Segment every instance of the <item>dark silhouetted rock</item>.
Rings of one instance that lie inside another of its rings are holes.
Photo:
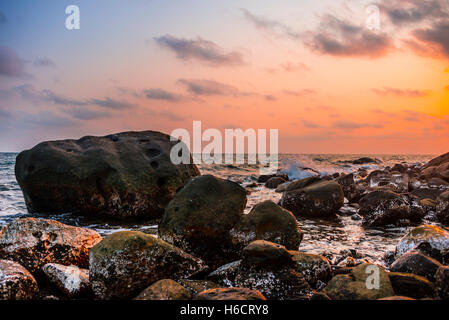
[[[129,217],[158,218],[162,216],[164,208],[173,197],[177,190],[183,186],[190,177],[199,175],[199,171],[194,164],[184,164],[174,165],[170,159],[170,150],[180,141],[170,141],[170,136],[155,131],[144,131],[142,132],[128,132],[100,137],[87,136],[77,140],[68,140],[45,142],[39,144],[30,150],[24,151],[17,156],[15,170],[17,181],[22,189],[28,210],[32,213],[67,213],[124,218]]]
[[[424,277],[431,281],[435,281],[435,276],[436,272],[441,265],[439,262],[417,251],[413,250],[408,252],[404,254],[398,259],[390,266],[390,271],[395,272],[410,273]]]
[[[213,268],[236,259],[238,255],[236,251],[229,232],[240,219],[247,201],[245,189],[232,181],[220,179],[209,175],[205,175],[192,179],[180,190],[169,204],[159,226],[159,235],[162,239],[179,247],[185,251],[201,258]]]
[[[436,281],[435,283],[439,297],[444,300],[449,300],[449,267],[447,266],[440,266],[436,274]]]
[[[428,280],[424,277],[409,273],[390,272],[388,275],[394,291],[397,296],[403,296],[410,297],[416,299],[420,299],[428,297],[432,299],[435,295],[435,286]]]

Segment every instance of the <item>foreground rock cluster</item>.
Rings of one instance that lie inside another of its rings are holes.
[[[18,156],[16,168],[17,178],[22,188],[30,212],[72,212],[79,214],[124,217],[161,217],[157,236],[135,231],[120,231],[103,238],[96,231],[67,225],[49,219],[27,218],[17,219],[0,229],[0,300],[59,299],[214,300],[375,300],[449,299],[449,232],[441,227],[421,223],[423,218],[432,216],[443,224],[449,221],[448,170],[449,155],[437,158],[424,167],[400,165],[367,173],[362,169],[353,173],[291,181],[283,174],[259,177],[258,183],[282,193],[280,202],[265,201],[254,206],[248,215],[243,214],[247,201],[247,190],[237,183],[208,175],[201,176],[194,165],[172,165],[168,157],[171,143],[168,136],[152,132],[142,132],[44,143]],[[341,214],[351,205],[366,228],[416,224],[398,243],[395,251],[385,254],[385,265],[375,265],[356,250],[345,250],[336,255],[324,252],[320,256],[300,251],[303,234],[296,217],[326,218]],[[353,163],[364,164],[378,159],[361,158]]]

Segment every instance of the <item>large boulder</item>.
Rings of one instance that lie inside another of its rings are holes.
[[[126,299],[135,297],[146,288],[158,280],[170,278],[187,278],[207,270],[202,261],[188,254],[176,247],[151,235],[135,231],[124,231],[114,233],[104,239],[91,250],[90,257],[89,275],[93,291],[96,297],[102,299]]]
[[[156,282],[147,288],[138,295],[134,300],[188,300],[192,298],[191,293],[184,287],[173,280],[169,279],[163,279]]]
[[[256,290],[252,290],[247,288],[242,288],[235,287],[231,288],[218,288],[206,290],[199,293],[196,297],[197,300],[267,300],[261,292]]]
[[[420,174],[428,180],[432,179],[433,178],[438,178],[443,180],[447,182],[449,182],[449,153],[440,156],[430,161],[427,165],[423,167],[423,168]]]
[[[28,300],[34,298],[38,290],[38,286],[36,281],[32,275],[23,267],[19,264],[13,261],[7,260],[0,260],[0,300]]]
[[[295,217],[292,213],[284,209],[271,201],[265,201],[254,206],[249,214],[242,216],[234,227],[229,231],[233,242],[241,249],[253,241],[258,240],[266,240],[283,245],[290,250],[297,250],[303,238],[303,234]]]
[[[63,213],[70,212],[76,214],[116,217],[120,218],[131,217],[158,218],[162,215],[164,208],[173,197],[177,190],[183,186],[190,177],[199,175],[199,171],[194,164],[173,164],[170,158],[170,150],[180,141],[170,141],[170,136],[155,131],[145,131],[141,132],[128,132],[100,137],[87,136],[77,140],[68,140],[44,142],[29,150],[21,152],[17,157],[15,170],[18,183],[22,189],[28,210],[32,213]]]
[[[232,181],[220,179],[209,175],[205,175],[192,179],[179,191],[168,205],[159,226],[159,236],[164,240],[175,245],[188,252],[203,259],[213,268],[228,262],[235,260],[237,254],[229,232],[240,219],[242,215],[247,201],[245,189]]]
[[[443,193],[443,190],[432,188],[419,188],[409,192],[413,195],[419,198],[420,200],[427,199],[437,200],[439,196]]]
[[[341,185],[334,181],[325,181],[314,178],[307,178],[306,181],[300,181],[297,183],[293,183],[288,186],[287,191],[283,193],[280,203],[280,205],[290,211],[297,216],[322,217],[334,216],[343,205],[344,203],[344,194]]]
[[[432,249],[440,252],[445,250],[449,250],[449,232],[437,226],[429,225],[421,225],[411,230],[401,239],[396,248],[396,257],[400,257],[405,253],[414,249],[420,245],[424,243],[429,244]]]
[[[332,278],[324,289],[324,293],[328,295],[333,300],[374,300],[394,296],[394,291],[388,276],[388,273],[379,266],[366,263],[353,268],[349,274],[343,274],[337,275]]]
[[[56,263],[64,265],[75,265],[82,268],[87,268],[89,261],[89,250],[103,239],[96,231],[79,227],[69,226],[53,220],[30,218],[24,218],[22,219],[17,219],[3,227],[0,232],[0,259],[7,259],[15,261],[23,266],[34,275],[40,273],[40,269],[47,263]]]
[[[42,269],[46,277],[49,282],[66,296],[70,298],[86,297],[90,296],[91,292],[91,288],[89,280],[89,269],[81,269],[75,266],[66,266],[52,263],[44,265]]]
[[[390,271],[395,272],[410,273],[424,277],[431,281],[435,281],[435,275],[438,269],[438,268],[443,265],[436,260],[425,255],[417,251],[413,250],[404,254],[398,259],[390,266]]]

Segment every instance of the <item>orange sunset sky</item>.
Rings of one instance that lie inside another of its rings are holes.
[[[295,1],[291,0],[229,1],[173,0],[94,1],[19,0],[0,2],[0,151],[20,151],[48,139],[77,138],[87,135],[100,135],[131,130],[155,130],[169,133],[176,128],[192,129],[192,120],[201,120],[204,128],[279,129],[279,150],[283,153],[334,153],[439,154],[449,151],[449,0],[388,0],[375,2],[350,0]],[[65,26],[67,4],[76,4],[80,9],[80,29],[68,31]],[[367,26],[367,20],[373,17],[366,10],[369,5],[377,5],[380,13],[380,29],[373,30]]]

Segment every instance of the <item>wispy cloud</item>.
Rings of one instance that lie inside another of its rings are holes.
[[[428,90],[410,89],[403,89],[395,88],[385,87],[381,89],[375,89],[377,88],[370,89],[376,94],[382,96],[388,96],[407,97],[415,98],[428,96],[432,93]]]
[[[337,56],[358,57],[356,56],[375,58],[384,56],[394,49],[393,39],[386,33],[376,32],[371,31],[362,25],[357,25],[347,20],[341,19],[329,14],[322,16],[320,24],[317,30],[308,32],[304,44],[311,49],[316,52],[329,55]]]
[[[383,128],[384,126],[383,124],[369,123],[360,122],[356,122],[348,120],[338,120],[340,121],[335,121],[332,126],[335,128],[340,129],[346,129],[353,130],[351,129],[370,128]]]
[[[248,93],[241,92],[238,88],[213,80],[197,79],[181,79],[177,82],[185,86],[188,91],[192,94],[200,96],[233,96],[235,97],[248,95]]]
[[[53,61],[46,57],[41,57],[43,58],[37,58],[37,59],[33,61],[33,65],[37,67],[44,67],[55,68],[56,66],[56,65]]]
[[[143,91],[144,95],[147,99],[156,100],[166,101],[171,102],[179,102],[187,100],[187,97],[186,97],[182,95],[167,91],[163,89],[158,88],[155,88],[151,89],[147,89]]]
[[[250,22],[258,29],[270,35],[273,35],[277,37],[286,37],[295,40],[301,39],[301,34],[283,23],[279,21],[265,17],[253,14],[249,10],[242,8],[241,10],[245,18]]]
[[[235,51],[228,52],[215,43],[211,41],[200,38],[192,39],[177,38],[176,36],[168,35],[154,38],[154,39],[158,45],[175,53],[177,58],[183,60],[195,60],[207,65],[215,67],[229,65],[240,65],[245,64],[242,53]]]

